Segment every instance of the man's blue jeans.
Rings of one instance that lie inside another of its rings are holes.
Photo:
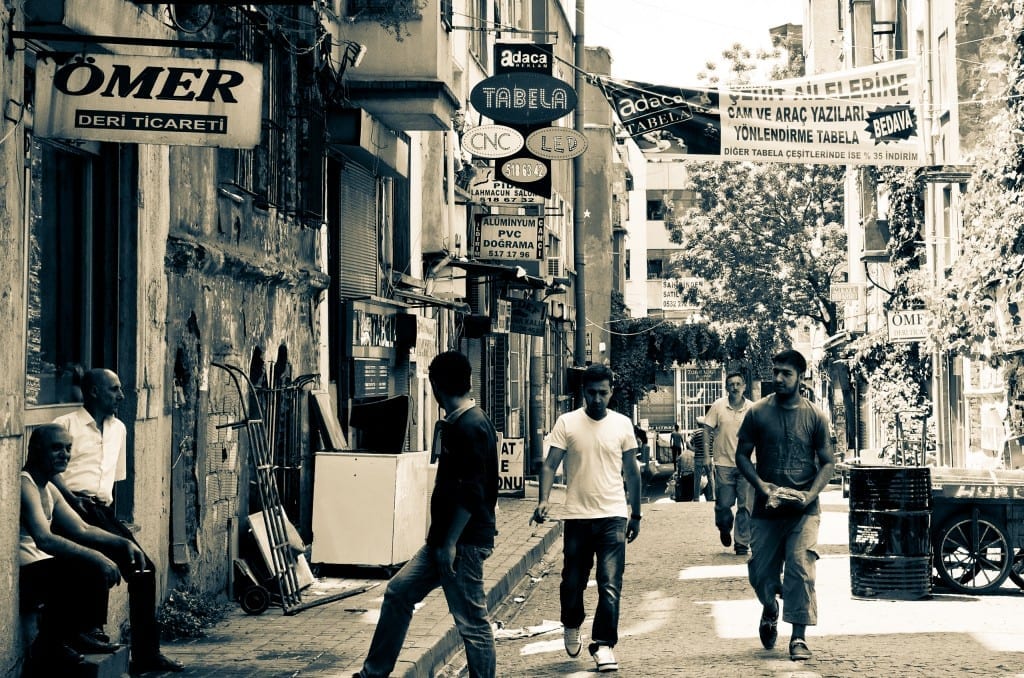
[[[754,490],[738,468],[716,464],[714,468],[716,484],[715,519],[716,527],[725,532],[733,531],[734,527],[733,539],[736,546],[749,546],[751,540],[750,529],[750,513],[753,507]],[[732,511],[732,505],[736,503],[736,513],[734,518]]]
[[[458,630],[463,639],[470,676],[474,678],[495,678],[496,662],[493,632],[488,618],[483,583],[483,562],[491,555],[492,549],[458,544],[454,576],[442,573],[438,568],[429,546],[421,547],[388,583],[379,617],[367,657],[359,674],[364,678],[386,678],[392,671],[403,646],[415,606],[437,587],[441,586]]]
[[[563,540],[564,562],[560,587],[561,621],[564,627],[579,628],[585,619],[584,592],[596,557],[597,568],[598,602],[591,633],[592,644],[614,647],[618,639],[618,624],[622,583],[625,561],[626,531],[627,521],[623,516],[592,519],[572,519],[564,521],[564,536]]]

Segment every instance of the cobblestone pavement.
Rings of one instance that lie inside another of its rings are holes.
[[[322,578],[302,594],[304,602],[315,601],[318,595],[329,595],[373,585],[369,591],[286,615],[276,606],[257,616],[246,615],[236,604],[231,606],[228,618],[210,630],[205,639],[164,644],[165,653],[187,664],[186,671],[175,676],[209,676],[218,678],[339,677],[347,678],[359,669],[375,627],[386,579]],[[500,602],[517,582],[521,581],[560,535],[560,523],[528,524],[536,502],[535,488],[531,499],[499,498],[499,531],[493,555],[485,562],[485,585],[492,608]],[[430,677],[461,644],[440,590],[433,592],[416,611],[394,675],[419,678]]]
[[[762,649],[756,632],[760,609],[746,581],[745,559],[722,546],[713,523],[712,504],[662,501],[645,506],[642,534],[628,549],[619,644],[615,649],[621,676],[655,677],[664,676],[915,676],[1024,675],[1024,594],[1010,583],[996,596],[971,596],[937,593],[927,601],[856,600],[850,595],[847,507],[837,488],[826,492],[819,546],[822,557],[818,566],[819,626],[807,628],[813,659],[794,663],[788,657],[789,624],[780,622],[778,647],[771,651]],[[495,612],[507,636],[531,633],[550,620],[556,630],[527,637],[508,637],[498,641],[498,668],[501,676],[586,676],[596,673],[594,661],[585,652],[573,660],[563,650],[558,607],[558,583],[561,564],[561,540],[557,541],[534,571],[545,576],[522,582]],[[592,587],[587,594],[587,611],[592,615],[597,595]],[[592,619],[589,615],[583,629],[586,644]]]

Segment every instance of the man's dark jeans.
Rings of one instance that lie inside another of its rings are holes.
[[[488,619],[483,582],[483,562],[493,553],[490,548],[458,544],[454,577],[440,572],[429,546],[422,546],[389,582],[368,654],[358,675],[364,678],[376,678],[390,675],[403,646],[413,614],[414,606],[440,585],[463,641],[471,678],[495,678],[496,660],[493,632]]]
[[[597,566],[596,575],[599,597],[591,634],[592,644],[614,647],[618,639],[618,624],[623,574],[624,570],[627,520],[623,516],[592,519],[571,519],[564,522],[564,563],[560,587],[561,621],[564,627],[579,628],[585,620],[584,595],[591,569],[596,561]]]
[[[156,618],[156,578],[154,565],[147,555],[146,560],[146,570],[139,573],[124,550],[104,547],[99,550],[116,563],[128,587],[129,607],[129,617],[131,632],[131,656],[137,661],[147,661],[159,654],[160,648],[159,628]],[[84,520],[89,524],[130,540],[138,545],[133,533],[118,519],[112,508],[96,502],[85,501],[83,505],[85,511]]]

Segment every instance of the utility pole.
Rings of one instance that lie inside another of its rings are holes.
[[[587,329],[586,316],[584,237],[585,218],[584,181],[584,164],[582,155],[577,155],[573,160],[574,187],[573,216],[573,229],[574,266],[576,275],[574,292],[575,304],[575,346],[574,357],[576,366],[581,367],[586,363],[586,333]],[[581,134],[585,133],[584,120],[585,116],[584,79],[585,48],[584,35],[585,0],[576,0],[576,8],[574,46],[575,76],[574,85],[578,98],[574,121],[574,129]]]

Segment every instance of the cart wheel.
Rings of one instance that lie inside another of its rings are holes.
[[[270,596],[269,592],[265,587],[258,585],[250,585],[244,592],[241,597],[239,602],[244,611],[251,615],[259,615],[266,611],[270,604]]]
[[[1024,589],[1024,548],[1020,548],[1015,554],[1009,575],[1011,579],[1019,588]]]
[[[980,517],[975,521],[971,516],[962,516],[951,521],[942,529],[936,552],[936,565],[941,579],[950,587],[964,593],[978,594],[991,592],[999,588],[1010,573],[1013,562],[1013,552],[1003,529],[985,517]]]

